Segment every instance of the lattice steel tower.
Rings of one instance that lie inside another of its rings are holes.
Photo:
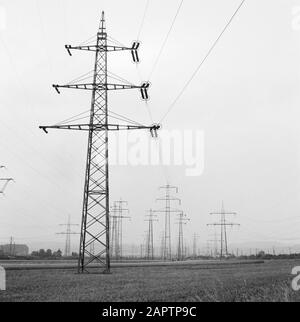
[[[193,256],[195,259],[198,255],[198,239],[200,238],[200,234],[199,236],[198,234],[194,233],[193,238]]]
[[[113,207],[111,207],[110,221],[112,226],[110,235],[111,237],[111,247],[110,251],[112,257],[113,255],[116,260],[121,260],[123,257],[123,220],[126,219],[131,219],[130,215],[129,217],[124,215],[125,212],[129,212],[129,209],[123,207],[125,205],[129,206],[127,201],[120,200],[115,202]]]
[[[163,245],[163,259],[166,260],[171,260],[172,258],[172,254],[171,233],[171,213],[178,213],[182,212],[180,210],[172,209],[171,206],[171,202],[174,201],[178,201],[180,205],[182,201],[178,198],[171,196],[171,191],[175,190],[177,194],[178,192],[178,188],[174,186],[168,184],[165,186],[163,186],[159,188],[165,190],[165,196],[157,199],[157,201],[165,201],[165,209],[156,211],[154,212],[160,213],[164,213],[165,215],[165,225]]]
[[[79,233],[75,232],[74,233],[71,229],[72,226],[78,226],[80,225],[71,223],[71,218],[69,214],[67,224],[61,224],[58,226],[65,226],[67,227],[65,232],[56,233],[58,234],[56,235],[65,235],[66,237],[65,245],[64,256],[68,257],[71,256],[71,235],[79,235]]]
[[[82,50],[95,52],[95,61],[92,82],[64,85],[53,85],[57,92],[60,93],[60,88],[66,88],[88,90],[92,91],[92,99],[89,120],[88,124],[71,124],[48,126],[40,126],[47,133],[47,129],[83,130],[89,133],[88,142],[83,207],[82,217],[78,272],[83,273],[88,271],[92,264],[97,264],[97,268],[104,268],[104,273],[109,273],[110,269],[109,210],[109,188],[108,135],[109,131],[148,129],[154,137],[157,131],[160,127],[159,125],[145,126],[135,122],[130,125],[113,124],[109,122],[108,99],[108,91],[112,90],[139,89],[144,100],[148,100],[148,93],[149,83],[144,83],[139,86],[128,84],[114,84],[108,83],[107,52],[122,51],[126,50],[131,52],[134,62],[139,62],[138,51],[140,44],[135,41],[131,47],[114,46],[108,45],[108,36],[106,31],[104,11],[103,11],[95,45],[88,45],[74,46],[66,45],[67,50],[71,56],[71,50]],[[90,247],[94,243],[94,250],[95,254],[91,254]]]
[[[184,240],[183,225],[186,225],[189,220],[190,222],[190,220],[182,211],[178,216],[178,220],[177,224],[179,225],[178,236],[178,241],[177,256],[177,260],[179,261],[183,261],[184,257]]]
[[[220,258],[222,258],[229,255],[228,248],[227,227],[241,226],[239,224],[227,222],[226,216],[229,215],[236,215],[236,213],[234,212],[227,212],[225,211],[224,202],[222,202],[222,207],[220,212],[214,212],[210,214],[213,215],[220,215],[220,222],[212,223],[207,226],[220,227]]]
[[[154,215],[154,212],[151,208],[149,211],[149,215],[147,215],[147,219],[145,221],[149,222],[148,223],[148,229],[146,237],[146,258],[149,260],[153,260],[154,258],[154,238],[153,227],[153,223],[158,221],[156,215]]]

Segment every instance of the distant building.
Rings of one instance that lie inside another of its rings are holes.
[[[10,244],[6,244],[8,245],[0,245],[0,253],[11,256],[28,256],[29,254],[29,247],[26,245]]]

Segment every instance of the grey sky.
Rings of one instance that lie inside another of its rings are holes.
[[[259,240],[287,242],[288,238],[294,239],[291,244],[300,242],[299,130],[299,50],[300,31],[293,23],[293,9],[300,7],[300,1],[274,0],[248,0],[208,60],[163,124],[164,129],[197,129],[205,131],[205,167],[203,176],[187,178],[183,167],[168,167],[163,171],[161,167],[111,167],[111,199],[128,199],[132,219],[124,234],[126,241],[140,243],[146,227],[144,220],[145,210],[159,207],[155,200],[160,194],[158,188],[168,180],[178,186],[183,208],[192,220],[186,228],[187,237],[197,232],[204,243],[210,233],[206,224],[212,221],[208,212],[220,209],[223,199],[227,209],[239,212],[234,221],[241,223],[241,228],[229,234],[231,242],[255,241]],[[88,109],[90,104],[90,93],[67,91],[58,96],[51,87],[51,83],[65,83],[93,68],[93,54],[77,51],[71,59],[64,50],[64,44],[78,44],[96,33],[101,11],[105,9],[108,33],[122,43],[129,45],[136,40],[146,1],[136,0],[83,1],[53,0],[1,0],[0,6],[6,14],[6,28],[0,31],[0,136],[0,163],[7,166],[8,170],[1,170],[1,176],[13,176],[17,182],[8,188],[5,197],[0,199],[0,243],[15,235],[17,242],[26,242],[32,247],[63,244],[63,239],[54,233],[60,230],[58,224],[66,222],[68,214],[72,215],[73,222],[80,223],[87,137],[84,133],[53,131],[47,136],[37,128],[43,124],[52,124]],[[205,54],[239,4],[240,0],[185,0],[171,35],[151,80],[151,99],[149,105],[155,121],[159,121]],[[111,71],[137,84],[147,79],[180,1],[168,0],[163,1],[152,0],[141,33],[142,48],[140,54],[142,61],[138,68],[132,64],[129,53],[113,54],[109,61]],[[151,123],[145,105],[135,90],[110,95],[110,109],[146,124]],[[162,215],[155,238],[163,228]],[[173,225],[173,235],[178,227]]]

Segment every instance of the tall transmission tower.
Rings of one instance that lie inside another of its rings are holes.
[[[228,227],[240,226],[239,224],[227,222],[226,216],[229,215],[236,215],[236,213],[234,212],[227,212],[225,211],[224,202],[222,202],[222,207],[220,212],[214,212],[210,214],[213,215],[220,215],[220,222],[212,223],[213,224],[208,224],[208,226],[220,227],[220,258],[222,258],[229,255],[228,250],[227,228]]]
[[[98,268],[102,268],[104,273],[110,273],[110,240],[109,215],[110,211],[109,198],[109,131],[148,129],[152,136],[157,136],[157,131],[161,128],[157,124],[150,126],[145,126],[131,120],[131,125],[114,124],[109,121],[110,116],[108,109],[108,91],[112,91],[130,89],[137,89],[141,92],[142,100],[148,100],[148,90],[151,85],[147,82],[139,85],[108,83],[108,69],[107,58],[109,52],[126,51],[130,51],[134,62],[139,63],[138,50],[141,44],[135,41],[131,47],[116,46],[108,44],[109,39],[106,31],[105,18],[103,11],[97,35],[96,44],[90,45],[73,46],[69,45],[65,46],[69,54],[72,55],[72,50],[81,50],[95,53],[95,59],[93,75],[93,79],[89,82],[85,82],[86,77],[81,79],[77,84],[59,85],[52,85],[59,94],[61,88],[87,90],[92,92],[92,96],[89,120],[87,123],[77,124],[63,124],[51,126],[41,126],[39,127],[47,133],[49,129],[58,129],[84,131],[88,131],[88,143],[86,168],[82,216],[78,271],[80,273],[88,272],[92,264],[97,263]],[[89,250],[90,244],[94,244],[95,254],[91,254]],[[128,118],[123,118],[123,121],[130,121]],[[74,122],[77,119],[72,118]]]
[[[7,187],[10,182],[15,181],[11,178],[0,178],[0,194],[4,195],[4,193]],[[15,256],[15,243],[13,237],[11,237],[10,240],[10,251],[9,249],[10,256]],[[0,166],[0,169],[4,169],[6,167],[4,166]]]
[[[9,255],[11,256],[15,256],[16,254],[16,250],[15,252],[16,248],[16,245],[13,237],[10,237],[10,242],[9,246],[10,244],[9,251]]]
[[[195,233],[193,236],[193,256],[195,259],[198,255],[198,240],[200,236]]]
[[[71,235],[79,235],[79,233],[75,232],[74,233],[71,229],[72,226],[80,226],[77,224],[72,224],[71,222],[71,218],[69,214],[67,224],[61,224],[58,226],[65,226],[67,227],[65,232],[61,232],[56,234],[59,235],[64,235],[66,236],[65,247],[64,256],[67,257],[71,256]]]
[[[184,241],[184,237],[183,226],[187,224],[188,220],[189,222],[190,220],[182,211],[178,216],[178,221],[177,223],[179,227],[178,234],[178,241],[177,256],[177,260],[179,261],[183,261],[184,259],[185,254]]]
[[[121,200],[116,202],[117,206],[118,204],[118,241],[119,239],[118,246],[118,259],[122,259],[123,257],[123,220],[126,219],[130,219],[130,216],[125,216],[124,213],[125,212],[129,213],[129,209],[128,208],[124,208],[124,206],[128,206],[128,202],[126,201]]]
[[[111,207],[110,220],[110,244],[111,242],[110,249],[110,254],[111,258],[112,258],[117,256],[118,238],[117,239],[118,233],[118,211],[116,202],[113,203],[115,204]]]
[[[125,208],[124,209],[124,205],[129,205],[127,201],[120,200],[115,202],[114,201],[114,205],[111,209],[111,214],[110,216],[112,224],[111,238],[111,254],[114,255],[115,259],[118,260],[122,259],[123,255],[123,220],[126,219],[130,219],[130,216],[125,216],[124,214],[125,212],[129,212],[129,209]]]
[[[181,211],[180,210],[172,209],[171,206],[171,202],[173,201],[177,201],[181,206],[181,201],[179,198],[173,197],[171,196],[171,192],[175,190],[177,194],[178,192],[178,187],[172,186],[168,184],[165,186],[160,187],[160,190],[165,190],[165,196],[157,199],[157,201],[164,201],[165,203],[165,209],[163,210],[158,210],[154,212],[166,214],[165,215],[165,224],[163,252],[163,259],[166,260],[172,260],[172,255],[171,234],[171,213],[181,213]]]
[[[149,211],[149,215],[148,215],[146,220],[148,223],[148,230],[146,240],[146,258],[149,260],[153,260],[154,258],[154,240],[153,227],[153,223],[158,221],[156,215],[154,215],[154,212],[151,208]]]

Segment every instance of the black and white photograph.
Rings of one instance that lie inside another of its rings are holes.
[[[300,302],[300,0],[294,0],[25,0],[0,0],[0,302],[1,308],[10,303],[70,302],[96,304],[84,313],[95,313],[98,321],[114,318],[137,320],[156,318],[200,318],[200,302]]]

